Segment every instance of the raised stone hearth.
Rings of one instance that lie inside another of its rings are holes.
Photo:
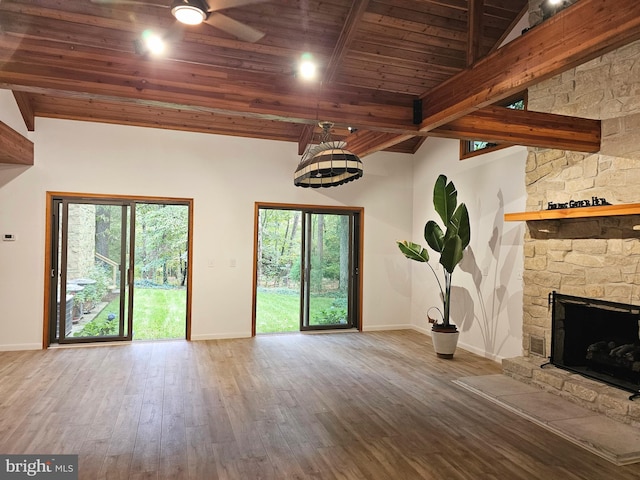
[[[609,417],[636,427],[640,428],[640,397],[634,401],[629,400],[631,393],[584,377],[580,375],[548,365],[543,368],[540,366],[548,361],[541,357],[532,356],[528,357],[519,357],[503,360],[503,370],[506,375],[559,396],[590,410],[604,414]]]
[[[497,374],[457,378],[454,383],[554,433],[579,446],[619,466],[640,462],[640,429],[620,423],[599,413],[591,411],[557,396],[504,375]]]

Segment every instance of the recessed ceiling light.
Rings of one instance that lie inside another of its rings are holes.
[[[302,79],[306,80],[310,80],[316,77],[317,70],[317,66],[313,60],[313,56],[309,53],[306,53],[301,56],[301,60],[299,66],[298,71]]]
[[[563,0],[548,0],[548,3],[551,5],[557,5],[561,4]]]
[[[154,55],[160,55],[165,51],[166,45],[163,39],[160,35],[154,33],[148,30],[143,32],[142,37],[144,44],[145,49],[149,52]]]

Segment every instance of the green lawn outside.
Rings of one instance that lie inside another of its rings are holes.
[[[134,292],[133,335],[134,340],[164,339],[175,338],[186,338],[186,289],[146,289],[136,287]]]
[[[256,316],[256,333],[266,333],[294,332],[300,330],[300,298],[299,294],[271,292],[260,289],[257,293]],[[330,297],[312,297],[310,308],[311,312],[319,312],[328,308],[333,304],[334,299]],[[317,317],[312,314],[311,323],[313,324],[318,321]]]
[[[168,289],[142,288],[136,287],[134,292],[133,327],[133,340],[140,340],[185,338],[186,326],[186,289]],[[115,299],[103,309],[101,313],[92,321],[97,323],[104,322],[109,314],[118,311],[119,299]]]
[[[140,340],[185,338],[186,298],[186,289],[165,289],[143,288],[136,287],[134,301],[134,311],[133,340]],[[299,294],[291,293],[271,292],[260,289],[257,294],[256,332],[263,333],[297,332],[300,328],[299,323],[300,299]],[[319,312],[330,309],[335,299],[331,297],[312,296],[311,301],[311,324],[322,323]],[[102,310],[91,323],[104,323],[109,313],[117,312],[119,300],[115,299]]]

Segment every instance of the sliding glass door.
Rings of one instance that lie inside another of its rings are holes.
[[[131,340],[130,275],[132,269],[130,248],[132,244],[131,219],[132,205],[125,202],[93,201],[58,199],[54,201],[55,226],[58,234],[54,235],[51,276],[55,283],[51,289],[51,339],[60,343],[72,343],[102,340]]]
[[[51,216],[48,231],[50,251],[47,319],[48,343],[79,343],[83,342],[188,338],[189,319],[190,251],[191,200],[151,199],[139,197],[108,198],[101,196],[81,196],[49,195]]]
[[[359,328],[359,306],[358,295],[360,290],[359,269],[359,240],[360,210],[344,209],[308,208],[302,209],[288,208],[260,207],[257,215],[256,282],[254,318],[255,333],[270,333],[291,331],[352,328]]]
[[[301,330],[329,328],[352,328],[355,324],[353,316],[354,305],[351,301],[353,294],[353,280],[357,274],[357,265],[354,265],[354,219],[352,214],[335,214],[306,212],[304,218],[305,231],[304,242],[304,275],[301,323]]]

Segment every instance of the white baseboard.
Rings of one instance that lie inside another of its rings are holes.
[[[0,344],[0,351],[11,351],[32,350],[42,350],[42,344],[36,343],[29,343],[27,344],[8,344],[4,345]]]
[[[409,324],[392,324],[388,325],[383,325],[365,326],[363,330],[365,332],[397,330],[412,330],[425,335],[430,336],[430,328],[425,328]],[[236,332],[238,333],[214,334],[192,335],[191,340],[196,341],[247,338],[251,338],[251,334],[244,332]],[[25,344],[0,344],[0,351],[42,350],[42,345],[38,343],[29,343]],[[484,351],[476,347],[460,342],[457,346],[462,349],[500,363],[505,357],[498,355],[488,354]],[[94,344],[82,344],[84,345],[107,346],[104,342]],[[124,345],[129,344],[132,342],[117,342],[116,345]]]
[[[457,347],[480,356],[494,361],[500,364],[505,357],[498,355],[488,353],[483,350],[471,345],[459,341]],[[410,328],[420,333],[430,336],[431,328],[420,327],[412,324]]]
[[[191,335],[191,340],[193,341],[214,340],[227,339],[250,338],[252,334],[243,332],[241,333],[214,334]]]
[[[363,332],[370,331],[380,331],[397,330],[401,330],[414,329],[414,326],[410,324],[393,324],[391,325],[379,325],[369,326],[365,325],[363,328]]]
[[[428,336],[431,336],[431,328],[420,327],[415,325],[411,325],[411,329],[412,329],[420,333],[424,334]]]
[[[488,353],[483,350],[473,346],[466,344],[462,342],[458,342],[458,347],[475,354],[480,356],[494,361],[500,364],[505,357],[498,355]]]

